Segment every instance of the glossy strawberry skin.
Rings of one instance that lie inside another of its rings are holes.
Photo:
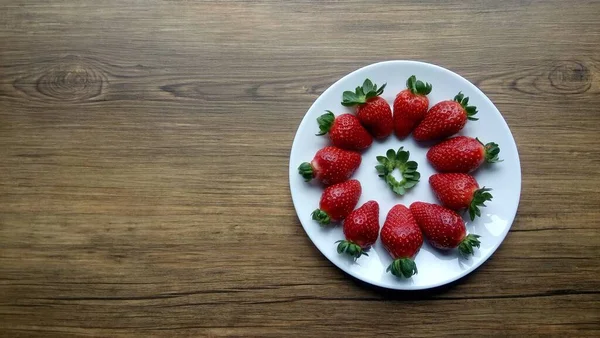
[[[440,173],[430,176],[429,183],[437,197],[444,206],[450,209],[455,210],[468,209],[470,218],[472,220],[481,215],[480,207],[486,207],[485,203],[492,200],[491,188],[479,188],[479,184],[473,176],[462,173]]]
[[[422,202],[415,202],[411,204],[410,209],[417,223],[421,229],[425,237],[432,246],[439,249],[446,250],[457,248],[466,236],[466,228],[463,220],[456,212],[438,205]]]
[[[457,133],[466,125],[467,119],[467,115],[460,103],[450,100],[446,100],[435,104],[427,113],[424,118],[415,129],[412,136],[418,141],[426,141],[444,138]]]
[[[366,149],[372,144],[373,140],[372,136],[369,133],[361,124],[358,118],[351,114],[342,114],[335,119],[329,131],[329,136],[333,144],[337,147],[348,150],[354,150],[358,151]]]
[[[409,89],[405,89],[396,96],[393,106],[393,111],[394,129],[395,133],[398,138],[406,138],[414,128],[425,116],[428,110],[429,102],[427,96],[423,95],[415,94]]]
[[[393,259],[402,258],[412,258],[417,254],[423,243],[423,235],[410,210],[404,205],[398,204],[389,211],[380,234],[382,243],[384,247],[392,257]]]
[[[446,207],[453,210],[458,210],[466,208],[469,208],[475,192],[479,189],[479,185],[474,177],[470,175],[461,173],[443,173],[430,176],[429,182],[435,194],[442,204]]]
[[[387,137],[392,133],[394,126],[393,118],[391,109],[388,103],[381,97],[377,96],[366,101],[366,103],[357,106],[356,111],[356,115],[360,122],[369,132],[375,139],[382,139]]]
[[[350,241],[358,245],[363,249],[367,249],[375,243],[379,234],[379,206],[377,202],[372,200],[367,202],[352,212],[350,214],[345,220],[343,226],[343,230],[346,240]]]
[[[431,165],[439,172],[445,172],[468,173],[473,171],[480,167],[485,160],[485,150],[484,145],[475,138],[464,136],[458,136],[446,140],[430,148],[427,153],[427,158]]]
[[[338,222],[344,219],[353,211],[357,204],[362,191],[360,181],[353,179],[344,182],[329,186],[324,191],[321,197],[319,206],[321,211],[327,214],[328,221]],[[314,215],[319,212],[315,211]]]
[[[330,185],[343,182],[350,178],[361,163],[361,157],[360,153],[341,149],[333,146],[329,146],[321,149],[317,152],[310,163],[302,163],[299,167],[299,173],[308,181],[314,178],[325,185]]]

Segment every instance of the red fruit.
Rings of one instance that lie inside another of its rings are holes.
[[[373,140],[372,137],[362,125],[357,117],[351,114],[343,114],[337,117],[330,111],[326,111],[327,113],[316,119],[319,125],[320,131],[317,135],[325,135],[327,132],[333,144],[337,147],[348,150],[362,150],[367,148],[371,145]]]
[[[484,162],[490,163],[501,162],[498,156],[500,149],[496,143],[491,142],[484,145],[479,139],[465,136],[457,136],[444,141],[430,148],[427,153],[427,157],[432,166],[439,172],[455,172],[466,173],[474,171]]]
[[[322,225],[326,225],[333,221],[334,222],[343,220],[353,211],[360,197],[362,189],[359,181],[353,179],[327,187],[324,191],[320,200],[319,209],[316,209],[311,215],[313,220],[315,220]]]
[[[343,92],[343,98],[342,105],[347,106],[357,106],[356,111],[357,117],[365,128],[377,139],[381,139],[385,138],[391,134],[394,128],[391,108],[387,102],[378,95],[382,94],[386,84],[383,85],[379,88],[368,79],[366,79],[361,87],[357,87],[355,92],[347,91]]]
[[[310,163],[306,162],[302,163],[299,167],[299,173],[304,177],[307,182],[315,178],[323,184],[328,185],[344,182],[350,178],[354,172],[359,166],[361,162],[361,155],[357,152],[345,150],[333,146],[329,146],[321,149],[317,152]]]
[[[345,220],[343,224],[343,230],[346,240],[337,241],[338,245],[337,250],[340,254],[345,253],[357,258],[364,254],[368,256],[366,252],[377,240],[379,232],[379,204],[375,201],[368,201],[360,207],[352,212]]]
[[[472,234],[467,235],[465,225],[461,217],[455,212],[451,210],[435,204],[420,202],[414,202],[410,207],[412,214],[427,240],[433,247],[444,250],[448,250],[458,247],[460,253],[466,255],[475,253],[473,247],[479,247],[480,243],[478,239],[480,236]]]
[[[468,106],[468,100],[470,99],[459,92],[455,97],[453,101],[449,100],[442,101],[436,104],[428,111],[423,120],[416,128],[413,133],[413,137],[418,141],[424,141],[444,138],[452,135],[460,131],[465,125],[468,120],[477,120],[473,115],[477,114],[476,106]]]
[[[405,205],[397,204],[389,212],[381,231],[381,240],[384,247],[394,260],[387,269],[395,276],[409,278],[418,272],[416,265],[412,258],[417,254],[423,243],[423,238],[421,230],[409,210]]]
[[[484,202],[492,200],[492,196],[489,192],[490,188],[480,188],[475,178],[470,175],[462,173],[446,173],[444,174],[435,174],[429,177],[429,182],[433,190],[437,197],[444,206],[453,210],[459,210],[468,208],[471,221],[474,220],[475,216],[482,216],[478,206],[485,206]]]
[[[394,131],[398,138],[405,138],[422,119],[424,118],[429,106],[429,101],[426,95],[430,93],[433,87],[428,83],[419,82],[413,74],[407,81],[406,85],[408,89],[401,91],[396,97],[393,106]]]

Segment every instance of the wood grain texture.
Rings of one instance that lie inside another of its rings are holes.
[[[490,336],[600,336],[600,136],[600,2],[596,1],[268,1],[5,1],[0,1],[0,337],[135,336],[201,336],[328,337],[346,332],[367,337],[467,335]],[[521,156],[523,187],[518,216],[504,244],[477,272],[452,285],[427,292],[396,293],[366,286],[341,273],[314,248],[299,224],[291,202],[287,174],[289,152],[296,127],[314,99],[341,76],[364,65],[388,59],[414,59],[435,63],[460,73],[484,91],[500,109],[514,134]]]

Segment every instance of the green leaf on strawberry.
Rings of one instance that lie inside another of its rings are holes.
[[[497,143],[491,142],[484,144],[477,138],[476,139],[484,148],[485,155],[484,155],[486,163],[494,163],[501,162],[504,160],[499,159],[499,155],[500,151],[499,145]]]
[[[464,96],[465,95],[460,92],[454,97],[454,101],[458,102],[463,108],[466,112],[468,121],[469,120],[475,121],[479,119],[473,116],[478,112],[475,106],[469,106],[468,104],[469,98]]]
[[[419,95],[427,95],[431,92],[432,88],[432,85],[426,82],[425,83],[419,80],[417,80],[415,75],[411,75],[408,79],[406,83],[407,88],[414,94]]]
[[[408,278],[418,273],[417,267],[414,261],[410,258],[399,258],[395,260],[387,267],[386,272],[391,272],[394,276]]]
[[[474,249],[472,248],[476,247],[479,248],[480,246],[479,235],[471,234],[469,234],[462,240],[458,247],[460,254],[464,257],[475,254],[474,253]]]
[[[479,217],[481,216],[481,212],[479,208],[481,206],[485,207],[485,201],[491,201],[493,197],[491,193],[488,192],[493,189],[484,187],[479,189],[474,192],[472,200],[469,206],[469,215],[472,222],[476,216]]]
[[[410,152],[404,150],[402,146],[397,152],[390,148],[386,153],[386,156],[377,156],[377,160],[380,164],[376,165],[375,168],[378,172],[378,176],[385,180],[385,181],[394,193],[398,195],[404,195],[407,190],[415,186],[420,181],[420,173],[417,171],[418,165],[416,161],[409,161]],[[392,174],[395,169],[399,170],[402,178],[399,182]]]
[[[337,250],[338,254],[347,254],[356,259],[363,255],[368,256],[367,252],[363,249],[357,244],[347,240],[339,240],[334,243],[338,243]]]
[[[345,106],[353,106],[360,105],[366,103],[370,99],[378,96],[382,94],[386,85],[387,84],[383,84],[380,88],[369,79],[366,79],[362,86],[356,87],[355,92],[349,91],[344,91],[341,104]]]
[[[326,113],[317,118],[317,122],[319,126],[320,131],[315,135],[317,136],[321,136],[327,134],[330,130],[335,120],[335,116],[332,111],[326,110]]]

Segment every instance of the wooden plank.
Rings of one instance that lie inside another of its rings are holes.
[[[352,332],[353,336],[440,336],[444,335],[549,336],[596,336],[600,334],[600,236],[600,137],[600,3],[596,1],[379,1],[145,1],[45,2],[37,0],[0,2],[0,336],[265,336],[330,336]],[[446,287],[423,292],[393,292],[364,285],[339,271],[314,248],[299,224],[289,194],[287,171],[290,149],[296,128],[311,103],[332,83],[355,68],[388,59],[415,59],[435,63],[460,73],[483,90],[499,108],[511,128],[521,155],[523,190],[517,218],[504,244],[476,273]]]

